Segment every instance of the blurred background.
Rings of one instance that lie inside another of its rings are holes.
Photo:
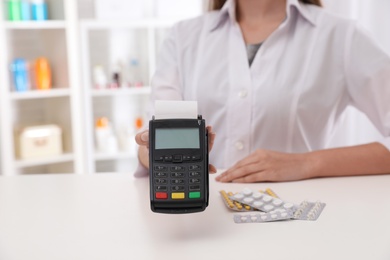
[[[0,5],[0,91],[0,170],[2,175],[46,173],[66,173],[89,174],[109,172],[132,173],[137,165],[134,134],[148,123],[147,110],[150,89],[150,79],[154,72],[160,46],[171,26],[179,20],[197,16],[207,11],[209,2],[205,0],[56,0],[2,0]],[[390,54],[390,15],[390,0],[323,0],[325,8],[341,16],[356,20],[365,27],[386,51]],[[379,135],[366,117],[352,108],[347,111],[342,125],[332,140],[331,146],[347,145],[376,140]]]

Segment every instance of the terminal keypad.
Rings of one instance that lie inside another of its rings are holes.
[[[201,188],[202,184],[202,178],[201,174],[202,170],[202,166],[196,162],[201,160],[201,155],[165,155],[153,158],[160,164],[153,167],[154,183],[154,190],[155,198],[159,200],[165,200],[169,199],[173,200],[192,199],[198,199],[202,197],[202,192]]]

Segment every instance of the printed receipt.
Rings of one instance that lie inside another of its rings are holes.
[[[197,119],[198,115],[197,101],[186,101],[160,100],[156,100],[155,103],[155,115],[154,115],[156,120],[161,119]]]

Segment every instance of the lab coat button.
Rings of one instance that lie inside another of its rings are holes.
[[[238,95],[240,98],[244,98],[247,97],[248,92],[246,91],[248,90],[241,90]]]
[[[244,146],[244,144],[240,141],[239,141],[235,143],[235,146],[237,150],[243,150]]]

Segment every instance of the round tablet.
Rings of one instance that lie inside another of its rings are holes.
[[[267,195],[266,194],[263,198],[263,201],[268,202],[270,202],[272,199],[272,197]]]
[[[246,196],[248,196],[252,194],[253,193],[251,189],[247,188],[244,188],[242,191],[242,193]]]
[[[268,212],[269,211],[275,208],[273,207],[275,206],[269,205],[265,205],[264,208],[264,210]]]
[[[277,214],[272,214],[271,217],[272,219],[276,219],[277,218]]]
[[[294,205],[291,203],[285,203],[283,207],[286,209],[289,209],[293,207]]]
[[[247,204],[252,202],[255,200],[253,198],[249,197],[245,198],[244,198],[243,202]]]
[[[275,199],[274,198],[273,203],[275,206],[280,206],[283,202],[283,201],[279,199]]]
[[[283,218],[287,217],[288,214],[286,212],[282,212],[284,213],[281,213],[281,215]]]
[[[261,218],[262,220],[266,220],[268,218],[267,215],[265,215],[261,216]]]
[[[264,203],[260,201],[255,201],[253,204],[254,207],[261,207]]]
[[[247,217],[246,216],[242,216],[241,219],[242,221],[246,221],[247,219]]]
[[[235,194],[234,197],[236,199],[241,199],[245,196],[242,194]]]
[[[254,192],[252,195],[252,196],[254,199],[258,199],[262,197],[263,194],[259,192]]]
[[[253,222],[257,220],[257,217],[251,217],[251,219]]]

